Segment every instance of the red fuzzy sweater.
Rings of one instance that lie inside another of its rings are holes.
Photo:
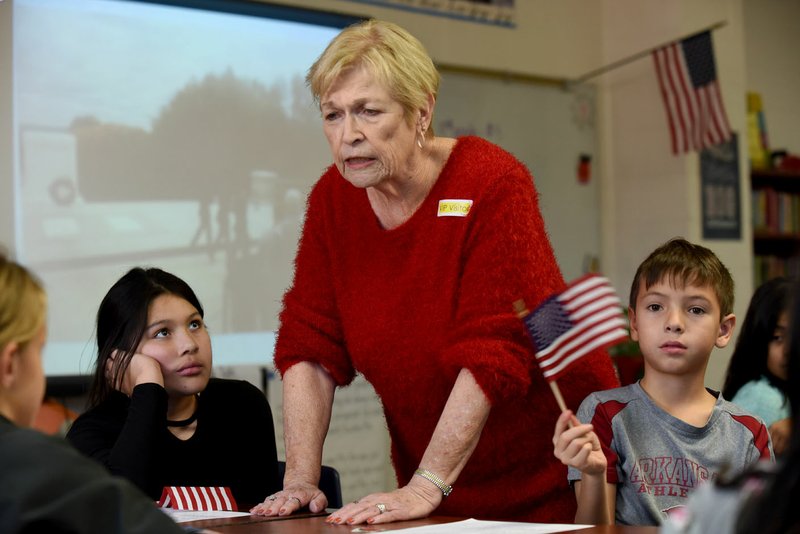
[[[399,484],[404,486],[417,468],[461,368],[469,369],[493,405],[476,449],[454,486],[453,494],[436,510],[438,514],[495,519],[546,522],[572,522],[575,509],[574,493],[567,483],[566,470],[553,456],[551,439],[559,409],[533,358],[531,343],[512,308],[513,301],[523,297],[531,308],[564,286],[538,207],[532,176],[520,161],[493,144],[475,137],[461,137],[427,199],[408,221],[390,232],[381,228],[363,190],[353,187],[331,166],[310,194],[306,221],[297,256],[294,285],[285,296],[274,361],[281,373],[299,361],[314,361],[325,367],[339,385],[347,385],[358,371],[371,383],[381,399],[392,441],[392,457]],[[575,410],[588,393],[618,385],[608,357],[603,353],[586,356],[560,382],[568,406]],[[440,199],[473,200],[473,205],[465,217],[437,217]]]

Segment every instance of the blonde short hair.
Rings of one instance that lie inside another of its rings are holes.
[[[46,295],[42,285],[27,269],[10,260],[0,250],[0,349],[12,342],[17,342],[22,348],[37,335],[45,324],[47,303]]]
[[[435,99],[438,94],[440,76],[432,60],[419,40],[396,24],[372,19],[349,26],[337,35],[307,72],[306,81],[317,104],[344,71],[363,66],[382,84],[387,88],[393,98],[403,106],[407,120],[412,121],[414,111],[425,107],[431,94]],[[433,136],[432,125],[425,134]]]

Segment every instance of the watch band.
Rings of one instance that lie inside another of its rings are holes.
[[[435,485],[442,493],[444,497],[448,497],[451,493],[454,488],[439,477],[430,471],[420,468],[415,471],[415,475],[419,476],[429,481]]]

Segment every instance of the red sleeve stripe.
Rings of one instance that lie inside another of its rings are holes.
[[[746,415],[732,415],[732,418],[747,428],[752,434],[754,439],[754,443],[760,454],[760,459],[765,460],[763,459],[769,460],[771,457],[769,449],[769,433],[765,426],[754,417]]]

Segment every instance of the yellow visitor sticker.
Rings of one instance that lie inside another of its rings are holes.
[[[459,199],[443,199],[439,201],[437,217],[451,216],[462,217],[466,217],[470,210],[473,203],[473,200]]]

